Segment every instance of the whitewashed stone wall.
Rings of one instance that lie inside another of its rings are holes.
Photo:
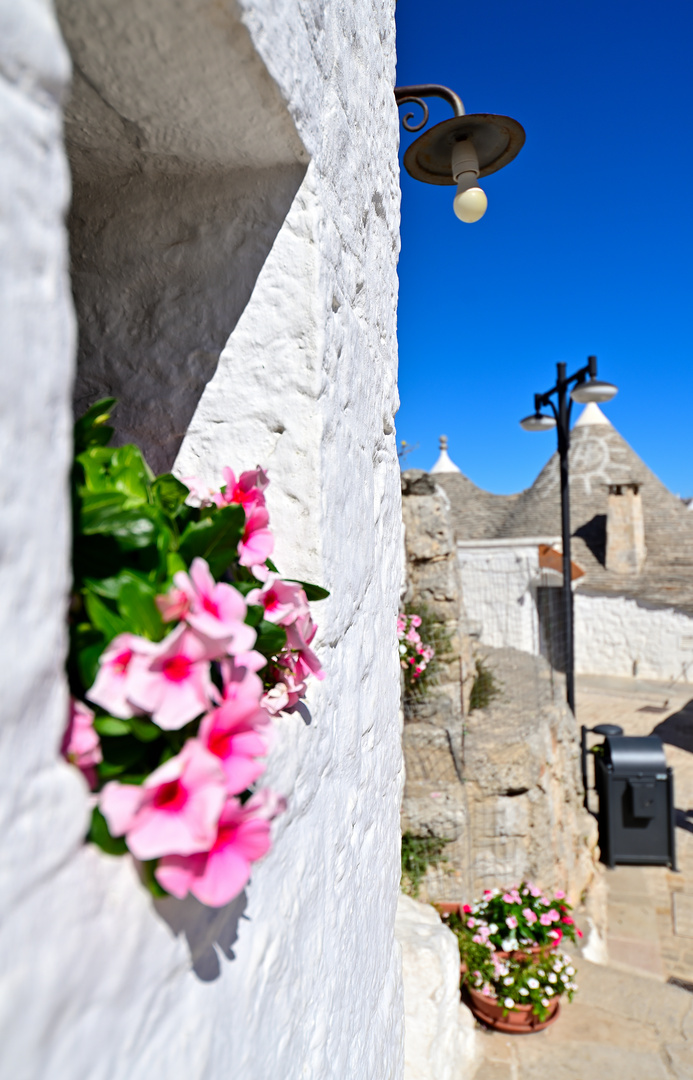
[[[325,5],[319,0],[257,0],[237,5],[150,5],[165,21],[144,34],[153,61],[166,48],[165,71],[175,77],[175,47],[192,49],[197,16],[227,14],[247,33],[243,63],[261,62],[292,119],[309,167],[298,149],[266,167],[291,171],[287,184],[257,190],[271,228],[246,265],[242,236],[233,250],[250,283],[235,291],[229,278],[228,341],[212,379],[223,321],[223,288],[208,274],[214,316],[208,342],[182,341],[183,360],[194,369],[187,397],[164,369],[176,357],[152,347],[166,393],[156,409],[157,378],[137,381],[125,417],[147,414],[147,437],[160,465],[185,436],[176,469],[216,479],[222,466],[269,465],[269,503],[278,539],[276,560],[286,573],[323,582],[333,593],[316,613],[327,678],[312,695],[307,713],[281,720],[267,781],[289,796],[289,810],[276,827],[274,851],[256,870],[246,894],[228,908],[210,914],[194,902],[150,901],[129,860],[112,859],[80,843],[88,816],[87,795],[77,774],[56,758],[66,700],[62,674],[68,563],[67,465],[73,338],[62,215],[67,197],[67,174],[60,146],[60,98],[69,73],[66,55],[46,0],[0,1],[0,149],[3,154],[1,336],[10,353],[3,369],[3,582],[2,875],[0,1039],[4,1066],[15,1080],[213,1080],[322,1079],[398,1080],[403,1068],[403,1009],[399,958],[393,935],[398,890],[401,765],[395,624],[400,576],[400,499],[393,417],[397,402],[395,324],[398,235],[397,117],[394,105],[394,5],[388,2]],[[82,333],[89,334],[81,385],[89,396],[110,390],[99,373],[122,371],[120,359],[105,365],[103,345],[119,309],[108,283],[127,288],[127,274],[110,273],[86,220],[76,287]],[[94,93],[94,112],[131,136],[138,121],[100,95],[98,65],[86,81]],[[205,306],[205,282],[192,306],[185,289],[167,294],[174,331]],[[122,4],[85,2],[101,34],[112,33]],[[205,55],[197,53],[186,90],[190,101],[206,75]],[[189,235],[181,231],[161,257],[185,263]],[[80,80],[92,33],[80,24],[70,47],[80,52]],[[184,8],[190,20],[179,35],[167,35],[165,20]],[[178,136],[172,126],[153,149],[164,157]],[[120,325],[137,341],[137,326],[125,304]],[[139,49],[144,35],[133,24],[124,31]],[[192,419],[187,434],[176,429],[187,408]],[[215,225],[197,246],[210,252]],[[131,4],[127,11],[145,18],[147,5]],[[64,4],[60,13],[67,20],[79,5]],[[230,33],[222,18],[216,39]]]
[[[488,541],[477,546],[467,542],[458,543],[457,553],[465,607],[469,629],[483,644],[496,648],[510,647],[538,655],[540,647],[539,623],[534,589],[540,578],[538,541],[526,544]]]
[[[684,683],[693,683],[693,619],[685,613],[666,608],[652,608],[625,597],[594,596],[577,593],[574,598],[575,638],[575,660],[577,672],[666,681],[677,680]]]

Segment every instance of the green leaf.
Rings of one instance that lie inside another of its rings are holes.
[[[110,833],[105,819],[98,808],[94,808],[90,827],[87,838],[106,852],[113,855],[122,855],[128,852],[127,845],[124,838],[114,838]]]
[[[91,577],[83,578],[84,584],[91,592],[108,599],[117,599],[123,586],[134,581],[149,585],[149,574],[131,569],[123,569],[116,575],[99,579]]]
[[[119,634],[124,632],[129,628],[121,617],[108,606],[97,596],[87,589],[84,592],[84,602],[87,614],[93,625],[103,634],[108,643]]]
[[[175,573],[182,571],[187,573],[188,566],[178,552],[174,551],[169,551],[166,560],[166,568],[167,580],[171,581]]]
[[[107,422],[116,403],[116,398],[104,398],[93,404],[75,424],[74,429],[74,441],[77,454],[90,445],[105,445],[110,439],[113,433],[113,428],[107,426]]]
[[[317,585],[296,579],[284,579],[301,585],[306,595],[307,600],[313,602],[327,599],[330,595],[329,591]]]
[[[160,885],[155,876],[154,873],[159,860],[150,860],[142,863],[144,883],[155,898],[165,898],[171,895]]]
[[[81,635],[81,640],[85,641],[85,644],[77,644],[77,669],[85,690],[91,688],[96,678],[99,666],[99,659],[108,642],[99,634],[95,641],[93,636]]]
[[[214,577],[218,580],[231,563],[237,559],[237,545],[242,536],[245,522],[245,513],[242,507],[234,504],[219,509],[211,516],[189,524],[185,530],[180,542],[179,549],[180,554],[189,566],[195,557],[202,557],[207,561]]]
[[[263,620],[259,625],[257,641],[254,648],[265,656],[270,657],[277,655],[286,644],[286,632],[283,628],[267,621]]]
[[[117,737],[130,734],[130,728],[129,723],[123,720],[108,716],[104,716],[95,718],[93,726],[99,735]]]
[[[141,741],[146,743],[154,741],[161,736],[162,732],[160,728],[152,722],[138,718],[130,718],[129,723],[133,735]]]
[[[175,477],[170,472],[156,478],[152,485],[152,492],[155,500],[169,516],[174,517],[184,503],[189,493],[189,489]]]
[[[126,507],[127,497],[121,492],[87,494],[83,499],[79,524],[80,531],[87,536],[111,536],[123,551],[132,551],[141,549],[156,543],[157,527],[160,523],[157,519],[159,512],[145,504],[135,507]]]
[[[150,485],[154,478],[139,448],[132,444],[128,444],[114,449],[110,470],[113,483],[117,490],[128,496],[129,500],[135,499],[139,501],[148,502],[150,497]]]
[[[245,622],[252,627],[257,627],[263,619],[264,609],[261,605],[248,605]]]
[[[127,582],[121,587],[117,601],[119,613],[126,624],[129,631],[154,641],[160,641],[164,635],[163,621],[155,603],[155,591],[151,586],[139,580],[133,580]]]
[[[120,767],[120,772],[136,763],[143,754],[144,750],[142,743],[130,735],[114,737],[108,736],[102,737],[101,744],[104,759],[99,766],[99,774],[103,766]]]

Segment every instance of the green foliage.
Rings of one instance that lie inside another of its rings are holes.
[[[429,866],[434,867],[447,862],[444,852],[445,846],[452,841],[446,838],[426,837],[418,837],[408,832],[402,835],[401,847],[402,885],[403,891],[415,898],[419,895],[421,883]]]
[[[488,707],[492,700],[500,694],[501,688],[490,669],[484,663],[482,659],[477,659],[475,665],[476,673],[470,696],[469,707],[470,712],[479,709],[484,709]]]
[[[405,691],[407,696],[416,699],[424,698],[431,688],[439,682],[444,657],[452,652],[451,636],[444,624],[437,619],[426,605],[418,603],[405,604],[405,615],[417,614],[422,620],[418,632],[423,642],[433,647],[435,653],[420,676],[413,678],[411,669],[405,669]]]

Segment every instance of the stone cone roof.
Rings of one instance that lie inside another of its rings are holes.
[[[571,522],[573,538],[572,557],[586,572],[579,585],[579,591],[628,595],[651,604],[673,606],[693,612],[693,515],[676,495],[671,493],[637,455],[596,406],[587,406],[571,434],[570,467]],[[453,527],[459,540],[528,537],[560,535],[559,458],[555,451],[530,488],[514,496],[497,496],[479,489],[463,475],[437,475],[435,480],[445,488],[451,503]],[[642,498],[647,554],[644,570],[637,578],[606,572],[605,562],[608,484],[639,483]]]

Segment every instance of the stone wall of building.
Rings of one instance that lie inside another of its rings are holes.
[[[509,885],[527,876],[547,888],[565,888],[577,900],[590,886],[595,876],[597,825],[582,807],[578,728],[562,698],[563,688],[544,659],[512,648],[491,648],[468,634],[472,621],[467,619],[464,590],[455,571],[455,547],[446,495],[432,476],[413,471],[403,474],[403,511],[406,530],[408,596],[413,604],[431,599],[439,606],[433,608],[452,627],[457,610],[457,668],[443,664],[441,683],[422,699],[406,702],[403,738],[406,776],[402,816],[403,832],[452,840],[445,850],[448,862],[427,873],[421,895],[429,899],[470,899],[488,887]],[[470,709],[470,690],[478,665],[492,674],[497,691],[482,708]]]
[[[658,607],[624,596],[600,596],[577,592],[574,599],[575,641],[575,664],[577,672],[622,677],[633,677],[670,682],[693,683],[693,617],[688,613],[671,608]]]
[[[82,843],[90,808],[81,776],[57,756],[67,704],[63,666],[69,553],[67,485],[74,340],[64,226],[69,181],[61,140],[61,104],[68,82],[68,58],[48,0],[0,5],[0,117],[3,250],[0,259],[0,335],[9,352],[2,376],[3,561],[2,887],[0,1032],[5,1066],[17,1080],[215,1080],[220,1077],[399,1080],[403,1066],[403,1001],[394,923],[398,891],[401,770],[395,625],[400,575],[400,495],[393,418],[397,403],[395,330],[398,236],[397,116],[394,101],[394,3],[326,5],[319,0],[251,0],[221,4],[60,0],[59,13],[75,64],[76,94],[68,111],[68,143],[76,182],[72,222],[75,300],[80,323],[79,404],[113,391],[122,397],[118,437],[140,439],[158,469],[177,459],[177,471],[218,481],[222,467],[269,466],[268,501],[283,573],[322,582],[333,594],[315,611],[321,634],[315,643],[327,674],[302,712],[280,720],[266,781],[288,797],[289,809],[275,827],[273,852],[256,868],[246,893],[225,909],[210,911],[193,901],[151,901],[130,858],[114,859]]]

